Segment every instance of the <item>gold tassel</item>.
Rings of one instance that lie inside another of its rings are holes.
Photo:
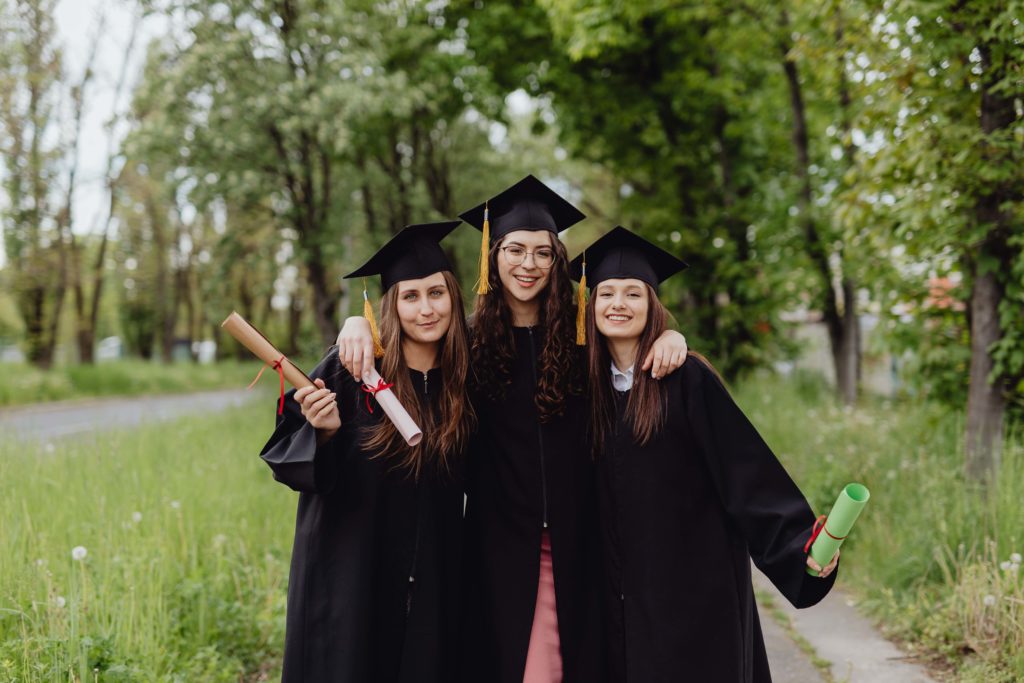
[[[586,290],[587,286],[585,252],[582,267],[582,273],[577,292],[577,305],[576,330],[576,344],[582,346],[586,344]]]
[[[363,315],[367,320],[370,326],[373,343],[374,352],[374,356],[380,359],[384,354],[384,350],[382,345],[378,328],[374,315],[371,303],[369,302],[365,278],[363,293],[364,300]]]
[[[482,236],[479,271],[480,273],[477,289],[477,294],[486,294],[490,291],[489,282],[489,249],[490,235],[489,212],[489,205],[485,201],[484,218],[482,232]]]

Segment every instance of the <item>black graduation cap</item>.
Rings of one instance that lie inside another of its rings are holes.
[[[533,175],[528,176],[481,204],[460,214],[460,218],[479,230],[484,230],[484,221],[489,218],[490,238],[492,242],[515,230],[547,230],[557,234],[585,218],[584,214]]]
[[[384,292],[398,281],[422,278],[439,271],[451,271],[452,268],[439,242],[459,225],[462,221],[447,221],[407,226],[382,247],[362,266],[344,277],[350,278],[380,275]]]
[[[617,226],[584,249],[582,253],[570,262],[570,276],[584,285],[583,276],[591,289],[604,280],[615,278],[633,278],[642,280],[657,290],[660,282],[688,267],[685,262],[622,226]]]

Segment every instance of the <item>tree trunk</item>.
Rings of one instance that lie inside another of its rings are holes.
[[[970,326],[971,354],[967,408],[965,455],[965,474],[969,480],[984,483],[994,479],[999,469],[1005,402],[1001,382],[990,383],[989,378],[995,365],[989,348],[1002,337],[999,321],[998,308],[1002,293],[996,274],[991,271],[979,273],[976,265],[970,301],[971,322]]]
[[[994,364],[992,348],[1003,336],[999,315],[999,306],[1006,293],[997,268],[1005,273],[1009,272],[1007,236],[1011,233],[1011,218],[1001,207],[1008,198],[1009,191],[1005,184],[998,184],[979,197],[975,209],[975,220],[978,226],[989,226],[987,234],[973,262],[973,284],[970,300],[970,321],[971,355],[965,436],[965,475],[972,481],[982,483],[993,482],[998,474],[1002,446],[1004,414],[1006,407],[1003,377],[990,382]],[[985,75],[981,100],[980,125],[986,136],[1011,126],[1016,117],[1013,99],[1003,94],[992,91],[992,86],[1000,81],[999,74],[993,73],[989,46],[984,44],[979,46]],[[997,149],[985,149],[984,158],[992,158],[1001,155]]]
[[[839,309],[827,248],[812,215],[813,193],[809,169],[810,160],[806,113],[797,66],[790,53],[791,45],[785,43],[780,45],[783,59],[783,66],[789,91],[793,125],[792,138],[797,159],[796,172],[800,182],[798,197],[799,220],[804,233],[806,249],[821,278],[822,286],[821,302],[823,319],[828,330],[835,374],[837,395],[848,406],[856,401],[859,358],[859,325],[856,307],[855,286],[845,277],[841,286],[843,311]],[[782,35],[789,36],[788,16],[783,11],[781,23]]]

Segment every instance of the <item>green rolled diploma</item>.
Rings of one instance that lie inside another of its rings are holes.
[[[864,485],[857,483],[850,483],[842,489],[830,513],[824,523],[824,527],[815,540],[809,554],[822,568],[826,567],[842,544],[870,497],[870,492]],[[819,573],[807,566],[807,573],[817,577]]]

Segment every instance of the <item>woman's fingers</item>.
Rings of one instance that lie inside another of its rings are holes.
[[[306,411],[308,415],[317,415],[322,409],[335,401],[336,395],[328,392],[327,394],[310,403]]]
[[[839,560],[840,553],[837,549],[837,551],[831,562],[823,569],[821,573],[821,577],[824,578],[830,575],[836,568]]]
[[[665,355],[663,350],[659,348],[654,348],[654,358],[652,366],[652,377],[656,379],[660,378],[663,374],[665,363]]]
[[[806,563],[808,567],[815,571],[820,573],[822,571],[822,567],[808,554]]]

